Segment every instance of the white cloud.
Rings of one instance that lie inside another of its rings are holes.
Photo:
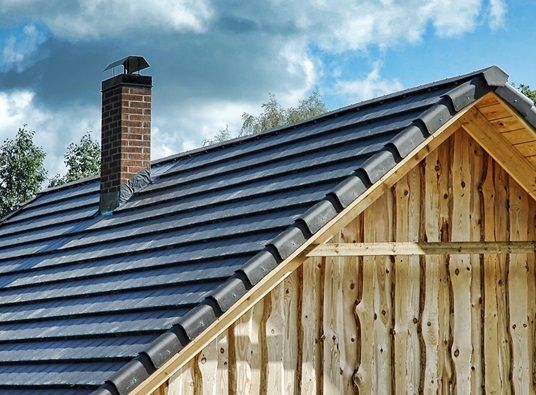
[[[507,9],[506,2],[503,0],[490,0],[490,6],[489,25],[492,29],[496,29],[504,25]]]
[[[207,101],[201,102],[182,102],[180,109],[168,109],[164,117],[153,118],[152,133],[152,158],[155,159],[200,147],[204,138],[210,138],[217,134],[219,130],[224,129],[228,126],[231,131],[238,133],[241,126],[241,117],[244,112],[257,112],[259,107],[252,103],[227,101]]]
[[[36,51],[38,47],[45,39],[45,35],[33,25],[29,24],[24,27],[21,34],[17,35],[10,35],[6,40],[2,53],[0,64],[0,71],[7,71],[14,68],[19,72],[23,70],[25,65],[29,60],[28,58]]]
[[[465,33],[472,31],[476,28],[478,21],[478,17],[482,11],[482,0],[458,0],[454,1],[432,0],[422,7],[420,7],[421,17],[421,21],[429,19],[435,28],[438,35],[444,37],[448,37],[459,36]],[[411,15],[406,16],[411,18]]]
[[[266,25],[273,24],[276,19],[281,26],[293,26],[306,36],[308,40],[326,51],[339,52],[350,50],[365,50],[372,45],[385,49],[398,44],[419,42],[423,37],[429,25],[433,27],[437,35],[444,37],[457,36],[474,30],[480,21],[479,17],[484,13],[482,0],[364,0],[360,1],[350,0],[340,0],[336,3],[325,1],[296,0],[281,7],[280,0],[272,0],[270,9],[254,14],[255,10],[249,10],[248,17],[261,21]],[[494,18],[493,14],[486,17]]]
[[[19,14],[37,19],[46,25],[55,36],[72,41],[80,41],[104,38],[110,38],[136,32],[167,31],[184,31],[203,32],[212,17],[212,12],[207,0],[160,0],[156,1],[112,0],[81,0],[68,2],[61,0],[26,0],[24,1],[8,1],[3,4],[0,14]]]
[[[397,80],[392,80],[384,79],[381,75],[381,62],[375,62],[371,71],[362,79],[348,80],[338,79],[333,89],[333,93],[344,96],[352,102],[356,102],[391,93],[402,89],[402,84]]]
[[[93,137],[99,139],[100,127],[99,123],[100,115],[97,108],[66,108],[53,114],[40,108],[35,102],[35,94],[28,90],[21,90],[10,92],[0,92],[0,141],[14,137],[19,127],[25,126],[28,130],[36,130],[35,143],[44,148],[47,155],[45,165],[49,171],[49,177],[64,170],[63,159],[63,154],[67,145],[71,142],[79,140],[83,133],[89,130],[93,131]]]
[[[442,37],[458,36],[473,30],[480,24],[487,23],[493,28],[502,24],[506,10],[505,0],[340,0],[333,2],[322,0],[296,0],[289,2],[277,0],[237,2],[202,0],[162,0],[153,2],[137,0],[1,0],[0,23],[7,26],[30,20],[34,25],[47,30],[52,43],[70,42],[71,47],[82,48],[93,57],[92,49],[110,42],[120,48],[136,42],[137,38],[154,40],[152,63],[171,63],[170,71],[179,63],[183,74],[169,72],[165,77],[161,67],[160,81],[173,77],[164,99],[167,109],[155,108],[153,114],[153,159],[199,146],[204,138],[212,137],[229,122],[230,129],[239,130],[242,112],[258,113],[260,105],[270,90],[285,105],[293,105],[321,83],[324,74],[336,82],[324,90],[330,95],[338,95],[350,103],[395,91],[403,87],[399,81],[382,77],[380,62],[375,63],[368,74],[356,79],[344,74],[345,64],[335,56],[364,54],[373,46],[384,51],[394,46],[416,43],[423,39],[427,31]],[[10,94],[0,93],[0,138],[15,131],[23,122],[38,131],[38,137],[49,153],[49,166],[52,173],[60,169],[65,144],[77,140],[86,129],[99,130],[100,109],[98,102],[83,108],[55,106],[55,110],[45,109],[46,99],[41,97],[38,106],[31,90]],[[3,49],[0,67],[21,70],[29,58],[35,57],[35,48],[39,46],[38,31],[29,27],[25,33],[11,39]],[[334,57],[340,64],[328,69],[327,64]],[[65,90],[70,99],[78,95],[77,90]],[[169,58],[170,51],[175,51],[173,62]],[[55,64],[51,57],[47,65]],[[81,67],[87,68],[82,58]],[[230,66],[236,59],[237,67]]]
[[[307,50],[306,46],[301,43],[288,43],[281,48],[280,55],[286,63],[286,73],[290,76],[292,81],[299,82],[298,84],[295,83],[291,86],[286,86],[272,90],[277,96],[282,105],[287,106],[295,105],[298,101],[307,95],[318,81],[318,69],[315,60]]]

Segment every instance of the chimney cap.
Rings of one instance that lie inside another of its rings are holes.
[[[111,63],[104,70],[104,71],[115,68],[116,66],[123,65],[125,74],[132,74],[136,72],[146,68],[150,66],[144,57],[140,56],[129,56]]]

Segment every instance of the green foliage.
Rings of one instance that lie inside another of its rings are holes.
[[[273,94],[269,94],[269,100],[262,105],[262,111],[260,115],[256,116],[246,113],[242,115],[243,124],[241,130],[241,135],[249,135],[279,127],[303,121],[322,114],[328,110],[321,99],[318,91],[313,91],[310,96],[300,101],[298,106],[284,109]]]
[[[232,132],[229,128],[229,127],[230,126],[226,125],[225,129],[220,129],[218,133],[215,136],[211,138],[207,138],[203,140],[203,146],[206,146],[226,141],[232,138],[233,137]]]
[[[67,150],[64,156],[64,162],[67,168],[67,173],[62,176],[58,174],[50,180],[49,187],[58,186],[90,176],[98,174],[100,170],[100,147],[98,142],[92,139],[90,132],[86,132],[82,137],[79,143],[71,143],[67,148]]]
[[[519,90],[526,96],[530,99],[536,104],[536,90],[532,90],[530,87],[530,86],[524,84],[520,84],[516,86],[514,85],[518,90]]]
[[[313,91],[310,96],[300,101],[296,107],[291,107],[286,109],[281,105],[273,94],[269,94],[268,101],[261,105],[262,111],[260,115],[256,116],[247,113],[243,113],[242,118],[243,123],[239,134],[240,136],[249,135],[306,120],[319,115],[327,111],[326,107],[317,91]],[[226,141],[236,136],[227,125],[225,129],[221,129],[213,138],[203,140],[203,146],[210,145]]]
[[[26,130],[25,127],[19,129],[15,139],[5,139],[0,148],[0,218],[1,218],[16,210],[26,201],[30,199],[38,193],[46,177],[46,171],[44,167],[45,151],[40,147],[36,146],[33,140],[35,132]]]

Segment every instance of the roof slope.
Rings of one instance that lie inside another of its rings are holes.
[[[492,67],[473,73],[365,102],[335,111],[311,121],[179,155],[155,162],[152,169],[152,184],[139,192],[111,215],[98,215],[99,183],[97,178],[44,192],[0,226],[0,393],[21,394],[64,393],[85,394],[97,389],[98,393],[126,393],[178,351],[317,230],[375,182],[415,147],[461,109],[496,87],[504,86],[507,76],[498,68]]]

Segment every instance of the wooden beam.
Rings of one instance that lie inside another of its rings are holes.
[[[508,113],[512,116],[516,117],[519,122],[529,131],[534,132],[532,133],[536,132],[536,129],[522,117],[520,117],[518,112],[507,102],[499,96],[494,93],[492,93],[500,104],[502,104]]]
[[[240,317],[289,276],[301,265],[314,245],[324,243],[330,239],[392,186],[440,145],[462,127],[460,120],[473,107],[469,106],[459,112],[438,130],[419,145],[405,158],[321,229],[267,275],[253,288],[202,333],[189,343],[177,354],[173,356],[159,369],[152,374],[130,393],[131,395],[150,394],[162,384]],[[486,95],[478,101],[483,100],[490,97]]]
[[[510,254],[527,253],[534,253],[536,250],[536,242],[532,241],[520,241],[516,242],[386,242],[364,243],[331,243],[318,245],[306,255],[309,257],[331,257],[335,256],[339,257],[362,256],[405,256],[428,255],[479,254],[491,254],[506,253]]]
[[[480,144],[515,180],[533,199],[536,199],[536,167],[523,156],[510,142],[505,139],[497,129],[495,125],[491,124],[477,108],[473,107],[464,118],[461,123],[464,130]]]

